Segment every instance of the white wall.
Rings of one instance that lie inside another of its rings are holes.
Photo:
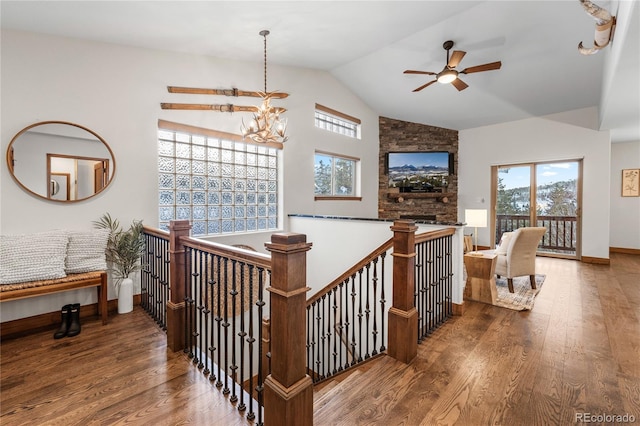
[[[262,57],[258,54],[255,62],[228,61],[223,59],[135,48],[20,32],[3,30],[1,36],[1,149],[4,153],[13,136],[25,127],[38,121],[59,120],[80,124],[99,134],[110,146],[115,156],[116,172],[112,185],[92,199],[70,204],[49,202],[25,193],[12,179],[4,162],[0,167],[0,230],[3,234],[22,233],[58,228],[86,229],[106,211],[126,225],[133,219],[142,219],[146,225],[157,227],[157,120],[161,119],[238,134],[244,115],[205,111],[161,110],[160,102],[257,104],[260,99],[217,96],[168,94],[167,85],[213,88],[237,88],[245,90],[261,90],[264,84]],[[284,91],[290,94],[288,99],[273,104],[287,108],[289,140],[283,151],[284,170],[283,213],[336,214],[369,217],[377,217],[377,179],[365,179],[362,184],[362,201],[315,202],[313,198],[313,155],[315,148],[361,158],[363,176],[378,176],[378,116],[327,72],[299,68],[281,67],[269,64],[268,89]],[[353,140],[314,128],[315,102],[362,119],[362,140]],[[50,298],[52,303],[38,299],[3,303],[2,320],[58,310],[62,304],[82,299],[82,303],[89,303],[96,298],[90,291],[81,296],[72,293]],[[260,242],[270,240],[269,234],[252,238]],[[111,289],[110,298],[116,297]]]
[[[610,201],[611,209],[610,228],[611,232],[610,239],[610,247],[633,249],[640,250],[640,197],[621,197],[621,191],[622,169],[635,169],[640,168],[640,140],[635,142],[617,143],[611,144],[611,196]]]
[[[307,254],[307,272],[308,280],[307,284],[311,289],[308,293],[309,297],[315,294],[386,241],[394,236],[391,228],[393,221],[346,220],[337,218],[291,217],[290,221],[291,231],[307,234],[307,242],[311,242],[313,246]],[[463,293],[465,282],[463,278],[463,235],[464,227],[456,227],[456,232],[452,238],[452,256],[453,260],[452,269],[452,302],[458,304],[463,304]],[[440,225],[418,224],[417,234],[451,227]],[[389,286],[392,282],[392,258],[387,256],[385,273],[387,274],[385,280]]]
[[[580,110],[459,131],[459,192],[458,197],[459,219],[464,220],[464,208],[485,208],[490,211],[491,191],[491,166],[529,162],[575,159],[583,158],[583,189],[582,256],[609,259],[610,145],[609,131],[597,131],[597,108],[587,108]],[[478,245],[490,245],[489,228],[478,228]]]

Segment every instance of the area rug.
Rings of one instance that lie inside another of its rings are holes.
[[[529,276],[517,277],[513,279],[514,294],[509,292],[507,278],[496,278],[497,292],[497,297],[495,305],[498,306],[518,311],[529,310],[533,308],[535,297],[541,289],[546,277],[544,274],[536,274],[536,289],[532,289],[529,280]]]

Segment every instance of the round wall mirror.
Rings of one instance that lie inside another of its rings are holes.
[[[99,135],[87,128],[74,123],[59,121],[46,121],[33,124],[23,129],[12,138],[7,150],[7,162],[9,170],[16,182],[29,193],[44,199],[61,202],[72,202],[84,200],[92,197],[104,190],[112,180],[115,172],[115,159],[109,146]]]

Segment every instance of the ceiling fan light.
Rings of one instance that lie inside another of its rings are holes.
[[[457,72],[454,70],[445,70],[443,71],[437,75],[437,81],[442,84],[447,84],[453,82],[457,77]]]

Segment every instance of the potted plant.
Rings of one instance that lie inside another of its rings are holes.
[[[129,228],[125,230],[123,230],[118,220],[111,217],[109,213],[105,213],[98,221],[94,221],[94,225],[100,229],[108,229],[110,233],[107,243],[106,252],[106,259],[111,265],[110,272],[111,270],[118,298],[118,313],[126,313],[132,311],[133,307],[133,281],[129,276],[143,267],[140,260],[145,251],[145,241],[143,237],[143,226],[141,220],[133,220]]]

